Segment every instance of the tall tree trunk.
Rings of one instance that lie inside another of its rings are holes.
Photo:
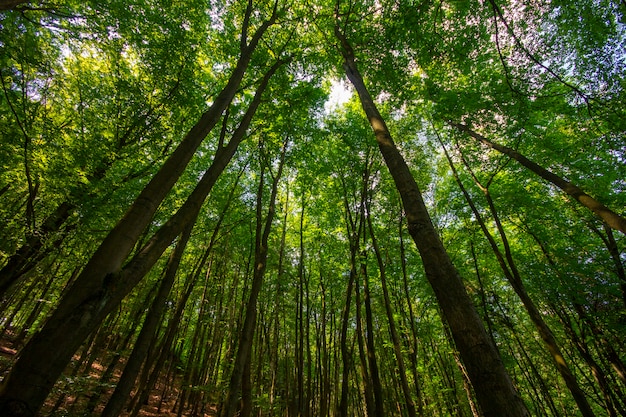
[[[372,384],[372,390],[374,402],[374,409],[372,413],[373,417],[384,417],[383,393],[375,347],[374,332],[373,316],[371,304],[371,296],[369,286],[369,277],[367,272],[366,253],[364,250],[361,254],[361,274],[363,281],[363,301],[365,308],[366,336],[367,356],[367,360],[369,367],[369,373]],[[366,222],[363,217],[362,221]]]
[[[129,225],[127,230],[119,226],[139,219],[139,212],[145,212],[148,207],[142,193],[129,212],[133,220],[123,219],[109,235],[61,301],[58,307],[38,334],[24,347],[19,358],[0,388],[0,412],[6,407],[19,407],[20,413],[5,411],[6,417],[36,414],[57,379],[76,350],[93,329],[114,309],[150,269],[173,240],[191,220],[195,218],[208,194],[234,154],[238,146],[244,138],[248,127],[261,101],[261,96],[271,77],[283,62],[278,60],[264,76],[250,105],[228,144],[219,148],[212,163],[188,199],[172,218],[166,222],[137,255],[120,271],[122,257],[118,257],[120,249],[126,257],[139,237],[138,229]],[[196,139],[196,133],[187,135],[183,143],[189,144],[190,138]],[[119,247],[111,246],[118,239],[114,236],[122,236]],[[154,178],[161,178],[167,172],[161,169]],[[154,188],[153,179],[144,191]],[[198,123],[192,132],[201,125],[206,123]],[[127,246],[130,236],[133,244]],[[54,350],[49,349],[50,345],[56,346]],[[168,165],[172,157],[164,165]]]
[[[270,409],[273,409],[277,395],[276,396],[279,374],[279,366],[280,359],[279,355],[280,335],[280,314],[283,310],[282,305],[283,291],[283,282],[285,270],[284,264],[285,264],[286,239],[287,231],[287,221],[289,210],[289,189],[287,189],[286,194],[283,212],[283,220],[278,260],[276,283],[276,290],[274,296],[274,308],[272,322],[272,344],[269,350],[270,361],[270,370],[271,372],[269,393]]]
[[[352,367],[352,363],[348,341],[348,330],[350,319],[350,313],[352,296],[355,278],[354,268],[352,267],[349,275],[344,304],[342,313],[340,335],[339,343],[340,347],[342,367],[341,387],[340,396],[337,407],[337,415],[340,417],[348,417],[348,408],[350,381],[350,370]]]
[[[612,228],[626,234],[626,219],[622,217],[587,194],[577,186],[546,169],[540,166],[515,150],[492,142],[483,136],[462,124],[450,122],[450,125],[468,134],[476,140],[514,159],[527,168],[544,179],[561,189],[581,204],[592,211]]]
[[[303,191],[302,196],[300,219],[299,248],[298,281],[298,290],[296,314],[295,339],[296,370],[297,376],[297,407],[298,417],[302,417],[304,412],[306,401],[304,391],[304,344],[304,300],[304,281],[305,277],[304,264],[304,233],[303,226],[306,208],[305,201],[305,194]]]
[[[209,244],[209,246],[203,255],[196,269],[187,279],[185,285],[185,289],[178,301],[175,309],[164,333],[164,339],[154,355],[147,358],[140,376],[138,385],[141,389],[135,394],[127,408],[131,410],[130,417],[136,417],[142,406],[147,400],[150,392],[154,386],[163,366],[171,350],[173,341],[179,327],[181,318],[186,304],[194,288],[203,267],[211,252],[212,244]]]
[[[361,284],[359,280],[360,272],[355,269],[354,273],[355,275],[355,334],[358,348],[359,364],[361,375],[363,388],[362,392],[365,406],[365,413],[368,417],[375,414],[375,408],[374,395],[372,385],[372,381],[368,365],[368,360],[364,340],[366,337],[363,328],[362,307],[363,301],[361,295]],[[358,252],[358,246],[355,246],[356,254],[355,258],[360,255]]]
[[[409,289],[409,283],[403,235],[403,217],[401,212],[400,214],[398,224],[399,231],[398,231],[400,247],[400,252],[403,286],[403,293],[409,314],[408,319],[410,327],[411,339],[408,343],[410,346],[410,353],[411,369],[415,383],[415,388],[418,399],[418,405],[417,412],[420,417],[424,416],[424,406],[426,401],[423,397],[421,387],[420,375],[417,369],[417,360],[419,345],[417,338],[417,332],[413,309],[413,301]]]
[[[412,398],[407,377],[407,373],[402,352],[402,347],[400,337],[397,330],[387,284],[386,270],[380,249],[374,233],[371,216],[367,217],[370,233],[370,237],[378,265],[385,309],[397,364],[400,381],[408,417],[416,417],[416,412],[415,405]],[[367,213],[371,212],[368,206]]]
[[[364,111],[372,127],[381,152],[401,197],[406,214],[409,232],[420,252],[427,278],[433,289],[444,317],[450,327],[453,337],[476,393],[478,402],[485,417],[506,416],[528,416],[528,410],[516,391],[496,349],[492,343],[458,273],[444,247],[433,225],[424,203],[421,193],[404,159],[393,142],[391,135],[368,90],[356,65],[353,50],[337,23],[334,33],[341,44],[346,75],[357,91]]]
[[[242,383],[246,366],[249,366],[250,355],[254,338],[257,313],[257,302],[267,265],[268,245],[268,240],[275,212],[275,203],[278,191],[279,181],[282,174],[288,142],[286,141],[281,152],[278,170],[273,180],[267,215],[264,223],[262,217],[262,207],[264,167],[262,165],[257,198],[256,229],[253,279],[247,304],[243,325],[240,336],[238,349],[235,357],[228,390],[221,413],[221,417],[230,417],[234,416],[242,387]],[[250,404],[243,405],[250,410]],[[249,385],[245,389],[252,389]]]

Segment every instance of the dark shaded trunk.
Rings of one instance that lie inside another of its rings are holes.
[[[337,25],[334,32],[341,43],[346,75],[357,91],[364,111],[370,123],[387,166],[401,197],[406,215],[409,233],[413,239],[421,256],[428,281],[433,289],[444,317],[450,328],[457,348],[466,367],[477,397],[478,402],[485,417],[516,416],[528,416],[528,410],[516,391],[496,349],[492,343],[458,273],[444,247],[431,221],[418,186],[411,174],[409,167],[395,145],[384,121],[371,97],[357,68],[352,48]]]

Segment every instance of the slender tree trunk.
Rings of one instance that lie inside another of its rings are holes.
[[[395,145],[385,123],[367,89],[355,62],[353,50],[337,24],[334,31],[341,44],[345,71],[348,78],[354,86],[360,98],[363,109],[373,129],[381,152],[402,199],[406,214],[409,232],[415,243],[421,256],[427,277],[440,305],[443,315],[451,330],[453,337],[476,393],[478,402],[485,417],[508,416],[528,416],[528,411],[513,385],[497,351],[490,339],[464,286],[459,274],[448,255],[432,223],[417,185],[404,159]]]
[[[289,211],[289,191],[287,189],[283,212],[283,220],[278,260],[276,284],[276,291],[274,297],[274,307],[272,323],[272,345],[269,352],[270,360],[271,379],[269,393],[270,409],[273,409],[276,400],[276,396],[279,374],[279,370],[278,366],[279,362],[280,324],[279,313],[282,312],[283,283],[285,268],[284,269],[287,228],[287,219]]]
[[[535,163],[513,149],[492,142],[478,133],[472,130],[466,125],[450,122],[450,125],[461,131],[468,133],[471,137],[484,144],[514,159],[537,175],[561,189],[581,204],[592,211],[612,228],[626,234],[626,219],[622,217],[587,194],[577,186]]]
[[[417,360],[419,344],[417,338],[417,330],[415,325],[415,321],[412,303],[413,303],[409,290],[407,267],[403,234],[403,222],[402,213],[400,213],[398,224],[399,232],[400,253],[404,296],[407,305],[409,314],[408,318],[411,336],[411,340],[409,343],[411,352],[409,356],[411,361],[411,370],[413,374],[415,382],[415,388],[418,400],[418,405],[417,412],[420,417],[423,417],[424,413],[424,401],[422,397],[422,392],[421,388],[420,375],[417,369]]]
[[[347,337],[350,318],[350,310],[355,277],[356,274],[351,271],[355,268],[351,268],[348,281],[342,315],[339,344],[340,346],[342,366],[341,390],[338,404],[337,413],[340,417],[348,417],[348,408],[350,381],[350,370],[352,367],[352,362]]]
[[[383,392],[375,346],[373,316],[371,304],[371,296],[369,286],[369,277],[367,272],[366,257],[365,252],[361,252],[361,275],[363,279],[363,299],[365,307],[366,335],[367,356],[372,384],[372,388],[374,400],[374,408],[373,416],[384,417]]]
[[[615,350],[613,344],[607,340],[603,331],[591,317],[585,312],[585,308],[579,303],[574,300],[573,307],[579,317],[589,328],[596,339],[602,347],[604,351],[604,356],[616,373],[621,382],[626,386],[626,366],[620,358],[618,353]],[[534,232],[526,226],[526,230],[536,242],[540,248],[546,260],[556,273],[560,275],[559,270],[555,262],[545,245]]]
[[[577,334],[565,309],[555,305],[551,305],[552,309],[556,315],[557,314],[564,325],[567,333],[580,355],[590,368],[593,376],[600,389],[605,405],[607,411],[610,417],[617,417],[616,408],[623,417],[626,413],[621,407],[616,398],[615,394],[609,385],[606,375],[601,367],[593,357],[586,341]]]
[[[414,403],[411,394],[407,378],[407,374],[402,353],[401,341],[397,331],[387,284],[386,270],[374,231],[370,215],[367,217],[370,233],[370,237],[377,261],[380,274],[380,279],[383,292],[383,297],[385,310],[387,317],[395,355],[398,368],[398,373],[404,398],[405,405],[407,410],[408,417],[416,417],[416,412]],[[366,211],[370,212],[369,207]]]
[[[605,222],[603,224],[604,233],[597,228],[591,227],[594,232],[598,235],[605,245],[610,255],[615,267],[615,273],[618,279],[622,296],[622,302],[626,308],[626,271],[624,267],[624,263],[622,260],[622,253],[619,248],[613,233],[613,229]]]
[[[283,62],[278,60],[264,76],[248,109],[228,145],[219,148],[211,165],[187,200],[174,216],[164,224],[137,255],[120,271],[122,259],[119,252],[123,251],[125,259],[142,231],[130,226],[126,229],[120,227],[130,221],[125,217],[109,235],[64,297],[58,307],[41,330],[23,349],[20,357],[0,387],[0,412],[15,407],[20,411],[16,413],[4,411],[7,416],[27,416],[36,414],[57,379],[76,350],[93,329],[114,309],[150,269],[173,240],[191,220],[195,218],[208,194],[241,143],[254,114],[261,101],[261,96],[271,77]],[[147,206],[142,193],[130,211],[132,219],[139,221],[139,212],[144,213]],[[196,139],[198,126],[207,124],[203,115],[203,122],[197,125],[182,143],[188,145],[191,138]],[[116,236],[124,236],[118,246],[110,246],[118,240]],[[161,169],[155,178],[160,178],[168,172]],[[154,178],[144,191],[154,189]],[[133,245],[129,245],[128,236],[132,236]],[[170,165],[171,156],[164,166]],[[54,350],[49,349],[50,345],[56,346]]]
[[[142,389],[135,394],[127,408],[132,410],[129,416],[136,417],[144,403],[147,401],[149,393],[155,385],[158,376],[171,350],[173,341],[178,329],[185,306],[195,286],[202,268],[211,251],[212,244],[209,247],[203,256],[196,270],[187,280],[185,286],[185,290],[177,303],[176,308],[169,322],[165,331],[164,339],[159,348],[156,355],[148,358],[145,363],[140,377],[138,386]]]
[[[287,142],[285,142],[281,153],[278,171],[273,179],[271,194],[269,201],[268,211],[264,223],[262,217],[262,203],[264,180],[263,182],[264,170],[262,165],[257,200],[256,231],[253,281],[248,299],[244,321],[240,336],[238,350],[235,358],[228,391],[221,414],[222,417],[231,417],[235,415],[237,405],[242,386],[245,369],[249,364],[256,324],[257,310],[257,302],[267,265],[268,245],[268,240],[275,212],[275,203],[278,191],[278,187],[284,165]],[[250,410],[250,404],[243,404]],[[252,389],[246,385],[245,389]]]
[[[297,395],[297,407],[298,417],[302,417],[303,415],[306,401],[304,391],[304,335],[304,278],[304,244],[303,233],[304,235],[303,225],[305,213],[305,195],[303,191],[300,218],[299,249],[298,280],[298,291],[296,315],[295,340],[296,348]]]
[[[375,409],[374,394],[372,386],[372,379],[369,371],[367,354],[364,340],[366,337],[363,327],[362,309],[363,301],[361,295],[361,283],[359,279],[360,271],[355,271],[355,327],[356,339],[358,347],[359,361],[363,388],[362,393],[365,406],[365,412],[368,417],[375,414]],[[358,251],[358,245],[354,249]]]

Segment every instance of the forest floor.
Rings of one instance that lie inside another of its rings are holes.
[[[85,409],[91,397],[100,387],[99,381],[106,367],[96,360],[91,366],[89,372],[81,371],[79,376],[70,377],[73,365],[70,365],[64,374],[59,380],[45,403],[40,415],[45,416],[72,417],[85,416]],[[184,410],[180,415],[176,406],[176,402],[180,392],[180,380],[173,384],[169,381],[170,387],[162,400],[163,387],[169,382],[162,379],[157,382],[149,397],[148,404],[144,405],[138,415],[140,417],[192,417],[191,410]],[[6,331],[0,338],[0,379],[3,379],[16,359],[18,351],[13,341],[14,337],[10,331]],[[91,415],[96,416],[100,415],[120,376],[123,368],[123,361],[117,366],[112,379],[105,387],[96,407]],[[192,414],[195,417],[216,417],[216,411],[214,407],[203,413]],[[79,359],[76,355],[71,362],[75,363]],[[126,417],[130,414],[125,411],[120,415]]]

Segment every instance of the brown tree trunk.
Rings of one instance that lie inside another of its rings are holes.
[[[263,186],[264,169],[262,165],[257,198],[255,249],[253,278],[246,309],[244,321],[240,336],[238,349],[235,357],[228,390],[220,416],[224,417],[231,417],[235,415],[246,367],[249,369],[250,352],[253,344],[257,313],[257,302],[267,265],[268,245],[268,240],[275,212],[275,203],[278,191],[278,187],[284,165],[287,142],[285,142],[281,153],[278,171],[273,178],[272,188],[267,215],[264,223],[262,217]],[[251,404],[244,403],[244,409],[251,410]],[[244,393],[244,397],[251,399],[249,393]],[[247,385],[243,388],[250,390],[251,386]]]
[[[496,349],[489,337],[464,286],[459,274],[448,255],[432,223],[426,208],[420,191],[404,159],[398,150],[383,119],[370,95],[356,66],[353,50],[337,24],[335,34],[341,43],[346,75],[354,86],[360,98],[362,106],[373,130],[381,152],[401,197],[406,214],[409,233],[413,239],[421,256],[428,281],[433,289],[445,319],[448,324],[477,396],[478,402],[485,417],[508,416],[528,416],[528,410],[515,389]]]
[[[400,337],[397,331],[387,284],[386,270],[380,249],[376,238],[371,220],[371,216],[368,216],[368,224],[370,232],[370,237],[379,268],[381,285],[383,292],[383,297],[385,310],[387,317],[395,355],[398,368],[398,372],[408,417],[416,417],[416,412],[415,405],[412,398],[407,377],[407,373],[402,352],[402,347]],[[370,212],[369,206],[367,211]]]
[[[173,240],[189,222],[195,218],[208,194],[234,154],[239,144],[243,139],[253,116],[261,101],[261,96],[271,77],[283,62],[278,60],[264,76],[248,109],[228,145],[219,148],[211,165],[187,200],[174,216],[164,224],[137,255],[121,270],[121,263],[130,252],[141,232],[136,226],[139,222],[146,226],[157,208],[143,198],[146,191],[151,197],[155,179],[164,177],[167,171],[162,168],[144,190],[126,216],[109,235],[61,301],[58,307],[41,330],[22,350],[20,357],[4,380],[0,389],[0,411],[4,411],[6,416],[27,416],[36,414],[53,385],[80,344],[132,289],[150,269]],[[205,117],[210,110],[185,138],[179,149],[188,148],[190,141],[199,142],[197,130],[203,130],[206,124]],[[184,159],[184,164],[191,159],[179,154],[176,158],[177,149],[164,166],[168,166],[172,160]],[[19,407],[20,413],[5,411],[4,407]],[[181,167],[172,168],[176,177]],[[149,212],[147,220],[140,216]],[[170,188],[173,182],[165,179]],[[56,346],[54,350],[49,349],[50,345]],[[223,100],[224,92],[219,96]],[[128,228],[121,226],[127,224]]]
[[[626,234],[626,219],[622,217],[587,194],[577,186],[546,169],[540,166],[515,150],[492,142],[478,133],[472,130],[466,125],[450,122],[449,124],[461,131],[468,133],[471,137],[484,144],[514,159],[527,168],[544,179],[561,189],[581,204],[592,211],[612,228]]]

